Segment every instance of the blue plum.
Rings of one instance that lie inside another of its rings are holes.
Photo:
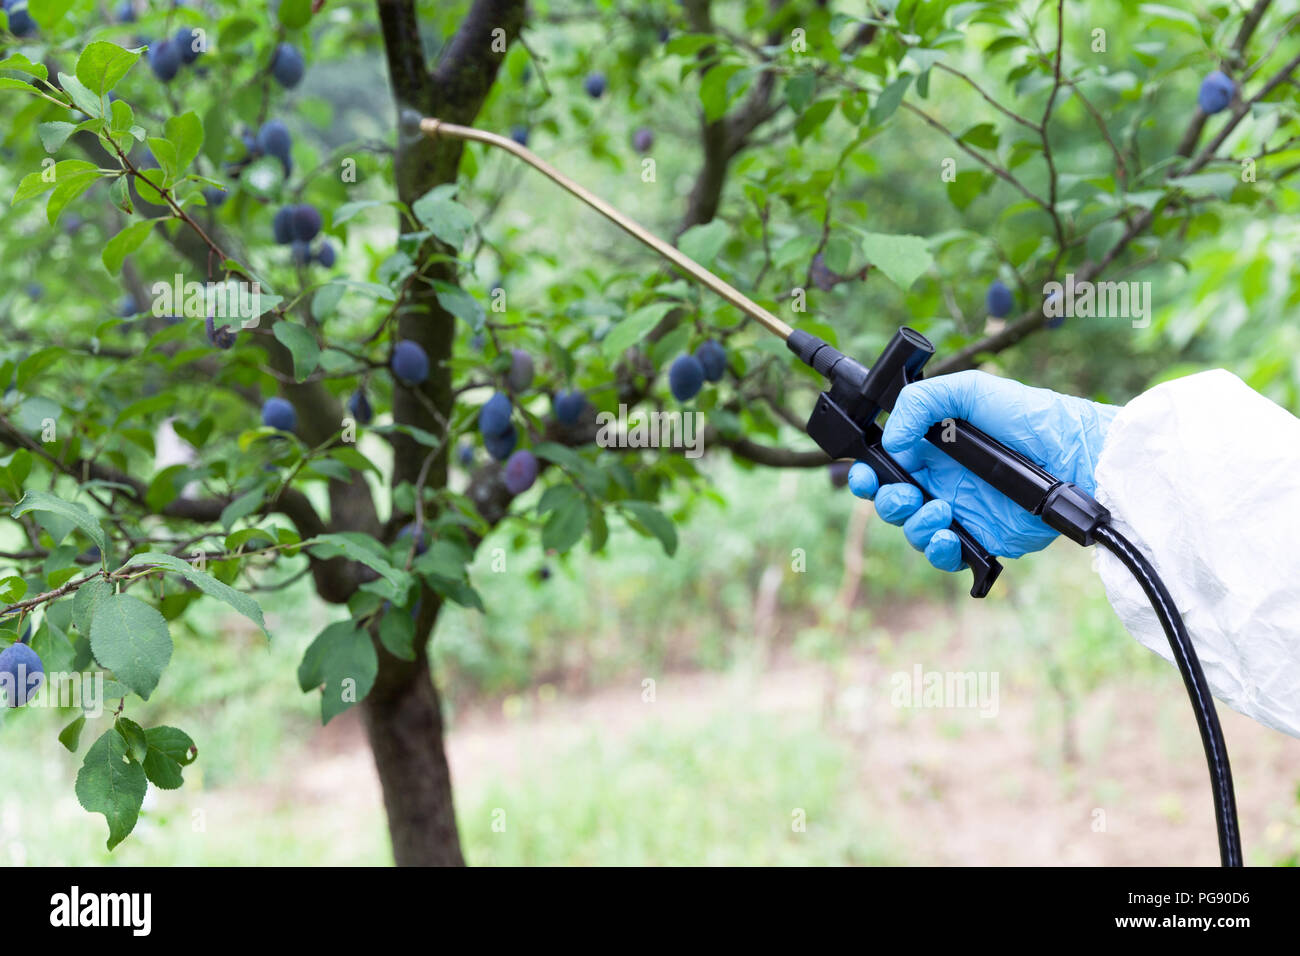
[[[409,340],[403,340],[398,342],[394,349],[391,361],[391,368],[396,377],[404,383],[411,386],[422,384],[428,378],[430,365],[428,357],[424,349],[416,342]]]
[[[669,383],[672,394],[679,402],[685,402],[695,397],[701,389],[705,379],[704,369],[699,360],[691,355],[682,355],[675,360],[669,370]]]
[[[297,422],[296,411],[291,403],[281,397],[272,397],[263,404],[262,411],[262,420],[264,425],[277,430],[291,433],[295,431]]]
[[[481,407],[478,419],[478,426],[481,433],[486,437],[491,437],[503,434],[511,427],[512,403],[505,393],[497,392]]]

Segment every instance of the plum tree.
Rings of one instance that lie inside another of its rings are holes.
[[[700,361],[694,355],[683,355],[675,359],[670,368],[669,375],[670,390],[678,401],[685,402],[695,397],[702,388],[705,378],[705,371]]]
[[[986,310],[991,316],[999,318],[1007,316],[1014,309],[1014,298],[1010,289],[999,279],[992,282],[986,291]]]
[[[517,124],[511,127],[509,135],[512,140],[522,146],[527,146],[528,142],[528,128],[522,125]]]
[[[1219,113],[1230,105],[1236,90],[1236,85],[1230,77],[1220,70],[1215,70],[1206,76],[1202,82],[1198,94],[1198,104],[1202,111],[1208,114]]]
[[[848,482],[848,475],[853,463],[849,461],[835,461],[828,466],[829,476],[833,488],[842,488],[847,486]]]
[[[298,266],[307,266],[314,260],[309,242],[294,238],[290,244],[291,252],[291,258],[294,264]]]
[[[208,206],[213,208],[217,208],[224,204],[228,198],[228,194],[226,190],[215,186],[204,187],[202,193]]]
[[[531,488],[537,478],[539,470],[539,462],[533,453],[527,450],[517,450],[510,454],[505,464],[503,480],[508,491],[514,495],[519,495]]]
[[[38,691],[44,680],[44,667],[41,658],[31,647],[24,643],[15,643],[0,653],[0,695],[4,696],[7,708],[15,708],[25,706]]]
[[[302,79],[305,71],[305,63],[302,53],[293,45],[286,42],[280,44],[275,50],[271,65],[271,70],[274,77],[282,86],[288,89],[296,87]]]
[[[412,340],[402,340],[397,343],[392,354],[391,367],[394,374],[400,381],[409,386],[417,386],[426,381],[429,375],[429,360],[426,352],[420,344]]]
[[[715,383],[721,381],[726,371],[726,350],[721,344],[714,340],[707,340],[698,347],[694,354],[701,366],[706,380]]]
[[[266,400],[263,405],[261,414],[263,424],[267,427],[280,431],[292,433],[296,431],[297,423],[297,414],[293,405],[285,399],[278,397],[273,397]]]
[[[132,0],[123,0],[115,9],[114,17],[118,23],[126,24],[136,22],[136,15]]]
[[[672,451],[593,442],[594,411],[659,409],[686,367],[692,399],[719,371],[708,340],[725,349],[721,390],[708,396],[710,454],[768,467],[826,469],[828,459],[795,429],[811,407],[811,383],[754,324],[576,206],[503,152],[420,131],[422,116],[503,133],[518,125],[563,169],[785,318],[861,358],[904,320],[942,343],[931,375],[995,359],[1007,374],[1078,376],[1068,386],[1123,395],[1156,372],[1168,325],[1157,320],[1140,341],[1144,364],[1041,360],[1076,347],[1130,355],[1111,322],[1040,337],[1057,319],[1013,304],[1073,272],[1091,280],[1178,276],[1188,287],[1229,296],[1243,267],[1283,288],[1286,272],[1232,240],[1258,209],[1294,209],[1295,35],[1280,4],[1204,4],[1187,36],[1145,6],[1108,25],[1110,55],[1094,53],[1077,3],[1028,12],[1027,29],[1003,29],[1007,5],[875,4],[865,30],[832,3],[583,4],[490,0],[359,3],[137,3],[142,25],[182,53],[203,8],[217,40],[183,79],[161,82],[133,29],[102,23],[120,1],[31,0],[39,44],[2,33],[5,203],[0,381],[12,382],[0,431],[0,515],[14,544],[9,564],[57,621],[89,579],[163,609],[174,624],[179,590],[206,584],[200,609],[224,588],[139,561],[194,540],[218,580],[251,602],[269,580],[301,572],[354,644],[334,650],[374,679],[356,688],[399,863],[461,863],[430,643],[451,604],[480,608],[475,557],[502,537],[553,555],[629,547],[621,526],[675,549],[674,515],[690,515],[701,465]],[[169,328],[155,286],[260,282],[264,310],[248,327],[230,313]],[[1194,99],[1217,54],[1237,84],[1211,124],[1155,105]],[[55,494],[80,519],[60,542],[16,498]],[[296,439],[267,441],[252,419],[271,394],[293,402]],[[145,446],[167,418],[192,450],[184,466],[159,468]],[[515,501],[504,479],[519,448],[540,459],[536,502]],[[424,527],[437,562],[380,559],[409,522]],[[380,633],[383,602],[414,616],[409,656],[393,654]],[[972,309],[997,274],[1016,292],[1005,322],[988,325]],[[357,389],[384,412],[384,427],[352,445],[347,421]],[[822,294],[809,314],[800,298],[854,279],[859,261],[882,273],[870,296]],[[1180,353],[1232,357],[1206,323],[1195,324]],[[427,369],[413,385],[390,367],[402,341],[419,349]],[[308,203],[329,217],[330,234],[301,238],[292,209]],[[1237,180],[1226,203],[1216,185],[1245,156],[1259,157],[1259,183]],[[481,437],[466,434],[494,385],[505,408]],[[314,275],[292,265],[295,240],[339,275]],[[536,364],[523,393],[508,381],[515,348]],[[150,313],[137,321],[105,321],[126,292]],[[327,720],[344,705],[307,666]],[[1264,387],[1296,395],[1289,372],[1260,372]],[[12,298],[32,279],[47,285],[40,307]],[[306,45],[322,82],[304,97]],[[508,309],[486,281],[503,276],[511,283]],[[958,158],[955,183],[935,174],[939,159]],[[47,418],[59,424],[53,439],[33,429]],[[793,29],[806,31],[806,51],[787,42]],[[224,182],[228,202],[200,193]]]

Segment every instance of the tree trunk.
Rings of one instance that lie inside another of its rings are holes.
[[[439,698],[430,675],[429,662],[422,651],[414,662],[399,661],[381,648],[381,678],[362,704],[367,734],[381,782],[395,861],[398,866],[464,866],[456,822],[450,774],[443,742],[443,726]]]
[[[414,0],[376,0],[399,129],[394,168],[398,197],[407,208],[436,185],[455,182],[464,144],[452,139],[429,140],[405,124],[403,113],[439,117],[457,123],[472,123],[492,87],[508,46],[518,35],[524,20],[524,0],[474,0],[435,70],[425,62]],[[398,660],[376,642],[380,663],[376,684],[363,704],[369,740],[382,784],[395,860],[398,865],[463,865],[443,738],[442,717],[425,650],[438,616],[438,598],[426,587],[421,598],[424,610],[416,624],[418,656],[414,663]],[[430,376],[418,389],[394,387],[393,419],[442,436],[455,404],[450,367],[456,318],[441,306],[430,281],[457,282],[457,268],[435,256],[457,253],[430,238],[415,257],[421,280],[412,285],[398,308],[396,338],[414,341],[424,349],[431,362]],[[418,482],[428,450],[406,433],[392,435],[394,454],[393,488]],[[446,487],[448,451],[444,446],[425,474],[424,490],[433,491]],[[389,531],[410,517],[394,513]],[[396,217],[399,233],[407,226],[400,214]]]

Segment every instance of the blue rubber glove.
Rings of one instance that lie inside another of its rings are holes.
[[[865,462],[855,462],[849,473],[849,487],[857,497],[874,499],[878,515],[891,524],[902,525],[907,540],[940,570],[955,571],[963,569],[957,536],[948,528],[954,517],[993,555],[1013,558],[1046,547],[1058,534],[924,439],[929,427],[950,418],[968,422],[1063,480],[1073,482],[1090,494],[1095,494],[1094,470],[1109,425],[1119,408],[1028,386],[978,371],[965,371],[909,384],[901,392],[883,430],[882,447],[934,497],[925,505],[916,487],[898,482],[881,487],[873,470]]]

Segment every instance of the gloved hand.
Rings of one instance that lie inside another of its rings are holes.
[[[896,483],[879,487],[878,477],[866,462],[856,462],[849,472],[849,487],[856,496],[875,500],[877,513],[887,522],[902,526],[907,540],[942,571],[962,570],[959,540],[949,528],[954,516],[990,553],[1014,558],[1046,547],[1058,534],[924,439],[929,427],[948,418],[964,420],[1040,465],[1056,477],[1076,484],[1091,495],[1096,493],[1093,473],[1107,430],[1119,408],[1028,386],[978,371],[965,371],[913,383],[902,389],[883,429],[882,447],[934,497],[923,506],[920,491],[911,485]]]

